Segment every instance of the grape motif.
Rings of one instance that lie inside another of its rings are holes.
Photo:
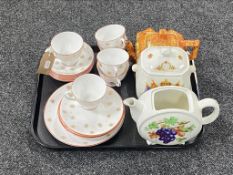
[[[162,128],[158,130],[157,129],[156,133],[159,137],[159,140],[166,144],[175,140],[175,137],[177,133],[174,129],[166,128]]]

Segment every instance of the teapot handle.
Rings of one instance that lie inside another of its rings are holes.
[[[202,120],[202,124],[205,125],[211,123],[217,119],[219,115],[220,111],[218,102],[214,99],[210,98],[205,98],[207,99],[203,99],[199,101],[199,106],[200,106],[202,110],[207,107],[212,107],[214,109],[212,113],[207,116],[203,117]]]
[[[184,41],[180,41],[179,45],[184,48],[186,48],[191,47],[192,49],[192,51],[190,55],[189,56],[190,60],[195,60],[197,57],[200,46],[200,40],[182,40]]]

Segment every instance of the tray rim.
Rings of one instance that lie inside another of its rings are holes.
[[[38,144],[48,149],[59,150],[108,150],[123,150],[125,149],[130,150],[128,149],[136,150],[149,150],[168,149],[180,149],[184,148],[191,147],[197,144],[204,131],[204,126],[202,126],[202,130],[200,132],[191,143],[183,145],[174,145],[170,146],[156,145],[139,146],[135,147],[125,146],[119,146],[114,148],[112,147],[103,146],[99,147],[98,146],[92,147],[74,147],[68,146],[68,148],[63,148],[49,145],[43,142],[36,133],[35,123],[36,117],[37,119],[39,115],[36,114],[37,109],[38,105],[38,101],[40,101],[40,98],[39,93],[42,89],[43,85],[43,81],[42,81],[45,75],[40,74],[35,76],[37,80],[34,92],[35,94],[33,99],[32,97],[32,104],[33,106],[31,112],[31,120],[29,130],[34,139],[37,143]],[[197,97],[200,98],[200,95],[198,81],[196,72],[194,72],[194,77],[196,85]],[[97,46],[92,46],[91,44],[91,46],[94,51],[98,49]],[[195,63],[193,59],[191,64],[195,65]]]

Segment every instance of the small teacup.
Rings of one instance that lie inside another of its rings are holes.
[[[70,66],[75,65],[78,61],[78,59],[81,54],[84,43],[82,37],[78,34],[74,32],[70,32],[66,31],[68,32],[63,32],[59,33],[52,38],[51,43],[49,50],[49,52],[53,53],[57,59],[58,59],[66,66]]]
[[[128,71],[129,66],[129,62],[128,61],[129,57],[128,53],[124,50],[119,48],[106,48],[108,49],[101,50],[97,55],[97,69],[99,73],[100,76],[106,81],[107,85],[112,87],[115,86],[121,86],[121,81],[126,75]]]
[[[126,31],[124,26],[117,24],[112,24],[103,27],[97,30],[96,34],[95,32],[95,36],[97,43],[97,44],[100,50],[102,50],[108,48],[123,48],[123,50],[126,46],[127,39],[126,35]]]
[[[69,100],[73,100],[78,102],[84,109],[91,110],[96,108],[101,101],[105,94],[106,90],[106,84],[104,80],[100,77],[94,74],[85,74],[75,79],[72,85],[72,86],[71,90],[67,91],[65,98],[68,98]]]

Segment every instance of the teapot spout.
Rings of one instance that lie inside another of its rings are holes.
[[[143,110],[143,106],[140,101],[133,97],[129,98],[128,98],[123,101],[125,105],[129,107],[130,108],[130,112],[132,117],[135,122],[137,122],[137,121]]]

